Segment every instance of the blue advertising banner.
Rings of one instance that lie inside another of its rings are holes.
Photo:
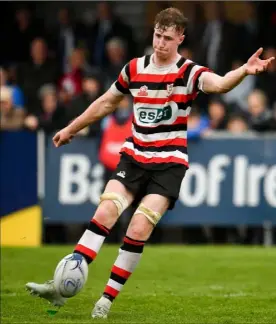
[[[8,214],[33,205],[37,204],[38,200],[37,195],[37,136],[34,132],[20,131],[2,131],[0,135],[0,150],[1,154],[0,167],[0,216],[4,216]]]
[[[170,211],[163,216],[160,225],[236,225],[245,224],[252,225],[263,224],[265,220],[276,224],[276,143],[275,139],[255,138],[242,139],[229,138],[225,139],[206,139],[196,142],[190,141],[189,146],[190,168],[182,184],[180,195],[174,210]],[[96,208],[104,185],[103,176],[104,169],[98,160],[98,145],[90,139],[77,138],[69,145],[56,149],[51,145],[47,148],[46,157],[46,179],[45,198],[43,202],[43,213],[47,222],[52,223],[61,222],[84,223],[90,220]]]

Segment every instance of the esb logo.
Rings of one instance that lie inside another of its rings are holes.
[[[145,123],[157,123],[163,120],[169,120],[172,116],[172,108],[169,106],[162,108],[144,108],[142,107],[137,109],[139,121]]]

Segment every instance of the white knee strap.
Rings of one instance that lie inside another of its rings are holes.
[[[103,193],[100,197],[100,202],[102,202],[104,200],[109,200],[113,201],[116,206],[118,210],[118,215],[119,217],[128,206],[129,205],[127,199],[123,196],[117,193],[113,192],[105,192],[107,193]]]
[[[155,226],[156,226],[160,219],[161,219],[162,215],[158,212],[153,211],[152,209],[148,208],[143,204],[141,203],[136,210],[134,214],[143,214],[149,221],[149,222]]]

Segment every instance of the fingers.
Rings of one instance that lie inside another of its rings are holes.
[[[261,48],[263,47],[259,48],[253,56],[255,57],[259,57],[262,53],[263,52],[263,48]]]
[[[272,57],[268,59],[263,62],[264,71],[266,71],[268,67],[272,62],[272,61],[276,58]]]
[[[53,142],[55,146],[55,147],[59,147],[63,145],[65,142],[65,141],[61,139],[61,137],[59,133],[57,133],[53,138]]]
[[[74,136],[70,136],[70,138],[65,139],[61,139],[61,137],[59,133],[57,133],[53,138],[53,145],[54,143],[55,147],[59,147],[63,145],[68,144],[72,141],[73,137]]]
[[[55,147],[59,147],[58,146],[59,139],[60,137],[58,132],[53,138],[52,141],[53,139],[53,145],[54,143]]]

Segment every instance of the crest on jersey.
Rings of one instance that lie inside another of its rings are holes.
[[[175,84],[171,83],[173,84],[168,84],[167,87],[167,96],[170,96],[172,94],[173,90],[173,85]]]
[[[137,95],[140,96],[148,96],[148,88],[145,84],[144,86],[140,87],[140,89]]]

